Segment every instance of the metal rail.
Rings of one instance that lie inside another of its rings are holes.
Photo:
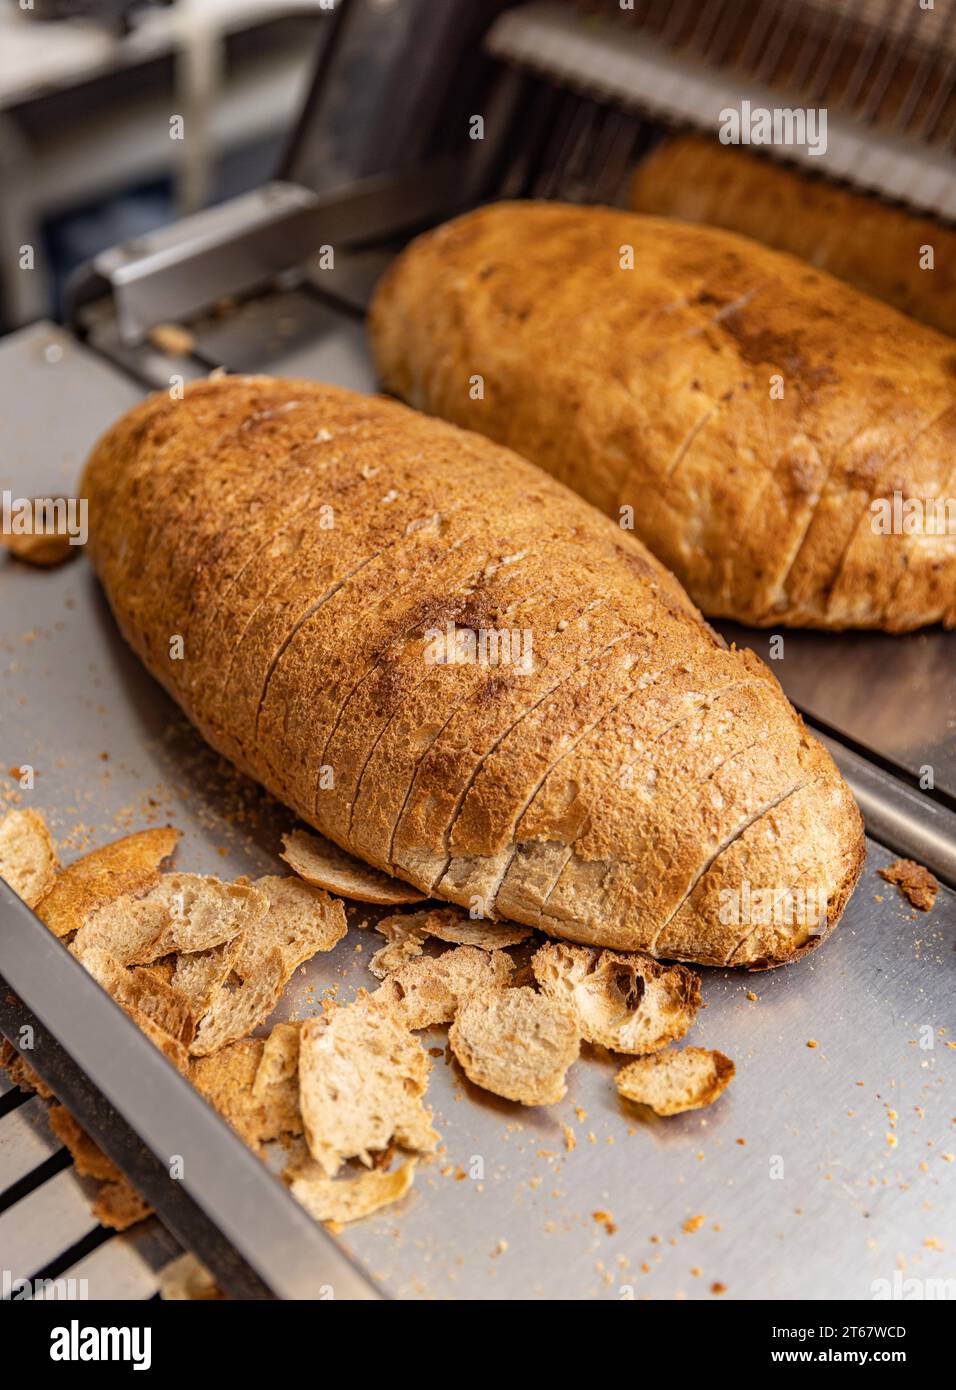
[[[100,1146],[162,1215],[173,1234],[211,1269],[225,1293],[242,1298],[370,1300],[382,1296],[326,1231],[308,1216],[267,1169],[25,905],[0,880],[0,1029],[15,1043],[24,1025],[34,1031],[28,1061]],[[174,1156],[182,1159],[182,1179],[169,1177]]]

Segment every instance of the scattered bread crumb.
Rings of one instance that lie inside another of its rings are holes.
[[[910,903],[921,911],[928,912],[933,906],[940,887],[939,882],[929,870],[910,859],[900,859],[885,868],[877,869],[878,874],[887,881],[897,886]]]

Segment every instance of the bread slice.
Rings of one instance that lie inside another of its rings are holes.
[[[97,908],[124,895],[138,896],[148,891],[158,881],[160,864],[171,855],[179,838],[179,832],[170,826],[137,832],[94,850],[72,863],[58,875],[51,888],[36,905],[37,914],[56,936],[63,937],[79,929]]]
[[[735,1075],[735,1064],[720,1051],[691,1047],[680,1050],[670,1050],[639,1058],[617,1072],[615,1083],[620,1094],[627,1100],[649,1106],[657,1115],[668,1116],[708,1106],[718,1099]]]
[[[13,810],[0,819],[0,875],[30,908],[34,907],[52,888],[58,866],[58,861],[46,823],[38,812],[31,810]]]
[[[177,957],[170,978],[170,983],[188,1002],[194,1018],[198,1022],[208,1011],[217,995],[233,970],[245,939],[241,933],[224,943],[203,951],[181,954]]]
[[[403,1198],[413,1185],[416,1159],[410,1158],[392,1171],[370,1170],[350,1179],[328,1178],[317,1162],[287,1169],[285,1175],[293,1195],[315,1220],[344,1224],[363,1218]]]
[[[288,977],[304,962],[319,952],[330,951],[347,933],[347,922],[343,903],[296,877],[270,876],[258,878],[252,886],[265,897],[268,909],[266,915],[253,924],[244,927],[242,944],[235,968],[238,975],[243,978],[255,973],[265,955],[274,948],[280,950]]]
[[[356,1003],[305,1023],[301,1033],[299,1064],[301,1111],[310,1152],[327,1177],[334,1177],[345,1160],[354,1157],[371,1167],[372,1154],[394,1142],[412,1151],[433,1152],[439,1139],[431,1125],[431,1115],[423,1103],[431,1065],[426,1052],[392,1010],[369,1008],[361,997]]]
[[[953,498],[952,341],[804,262],[729,231],[609,208],[524,201],[487,204],[419,238],[394,262],[377,289],[369,320],[374,351],[385,387],[411,404],[516,449],[636,533],[678,577],[704,612],[755,625],[906,630],[929,624],[956,625],[956,552],[948,526],[935,520],[932,504]],[[897,523],[882,531],[873,521],[895,498],[918,499],[919,535]],[[468,389],[480,369],[483,392]]]
[[[200,1022],[190,1049],[192,1056],[207,1056],[251,1033],[269,1017],[279,1000],[289,977],[286,962],[280,948],[273,948],[259,960],[256,970],[234,988],[221,987]]]
[[[369,998],[370,1006],[391,1008],[408,1029],[414,1030],[451,1022],[465,999],[474,996],[481,1000],[509,986],[514,967],[513,960],[503,951],[490,951],[473,946],[461,946],[435,957],[422,956],[408,961],[387,975],[383,983]]]
[[[571,1015],[545,996],[525,986],[489,995],[472,993],[460,1004],[449,1032],[449,1044],[469,1080],[486,1090],[526,1105],[556,1104],[566,1093],[566,1072],[579,1054],[580,1035]]]
[[[302,1123],[298,1103],[298,1075],[270,1081],[257,1089],[256,1084],[268,1040],[245,1038],[228,1045],[211,1055],[197,1058],[190,1063],[188,1075],[191,1082],[249,1146],[257,1150],[265,1143],[283,1136],[302,1134]]]
[[[103,989],[112,996],[130,1018],[184,1075],[188,1068],[188,1046],[194,1034],[194,1024],[186,998],[171,989],[161,979],[143,972],[138,974],[126,968],[102,948],[93,946],[80,957],[81,963]]]
[[[664,966],[642,953],[625,954],[552,943],[539,948],[532,960],[533,975],[544,993],[574,1018],[582,1039],[618,1052],[640,1054],[656,1052],[685,1035],[694,1022],[701,1003],[700,980],[693,972],[680,965]]]
[[[276,1087],[295,1081],[296,1101],[298,1094],[298,1067],[302,1021],[276,1023],[266,1040],[252,1086],[254,1096],[261,1099],[273,1092]]]
[[[103,948],[123,964],[148,964],[174,952],[206,952],[236,938],[240,933],[251,932],[264,920],[268,909],[267,898],[249,885],[225,883],[215,878],[192,874],[170,873],[162,875],[155,887],[139,898],[124,895],[93,911],[76,937],[75,948],[81,956],[90,948]]]
[[[508,450],[396,405],[309,382],[271,383],[241,377],[188,389],[182,401],[135,412],[100,442],[87,469],[93,523],[90,550],[126,636],[213,744],[345,852],[354,851],[381,873],[370,892],[352,858],[333,879],[324,853],[301,832],[288,841],[287,856],[308,883],[367,898],[438,896],[487,921],[504,918],[580,943],[742,965],[781,963],[824,939],[798,925],[756,937],[722,923],[716,887],[772,884],[813,867],[831,905],[824,928],[832,927],[861,867],[862,825],[846,786],[757,659],[722,645],[669,574],[630,536]],[[311,469],[314,484],[301,525],[259,496],[254,484],[256,436],[269,439],[267,470],[292,507]],[[528,624],[530,664],[490,660],[487,640],[518,617]],[[449,626],[474,640],[465,661],[432,661]],[[252,497],[267,507],[261,532],[240,541]],[[183,637],[184,660],[169,659],[169,633]],[[143,574],[129,555],[148,547],[154,556]],[[336,524],[323,528],[320,508],[333,498]],[[275,424],[284,401],[296,426]]]
[[[144,1018],[150,1021],[154,1028],[177,1044],[188,1048],[195,1036],[195,1021],[189,1001],[183,994],[151,972],[127,968],[101,947],[91,946],[79,956],[81,963],[105,990],[141,1025]]]
[[[424,895],[410,885],[382,873],[345,852],[324,837],[298,830],[284,837],[282,857],[298,875],[308,883],[351,900],[383,905],[396,905],[423,901]]]

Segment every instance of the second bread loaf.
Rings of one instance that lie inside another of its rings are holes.
[[[952,341],[790,257],[724,231],[604,208],[544,203],[498,203],[462,216],[413,242],[387,272],[372,305],[371,331],[383,382],[409,403],[479,431],[527,456],[634,531],[679,578],[705,613],[753,624],[903,630],[938,622],[956,626],[956,357]]]
[[[702,136],[684,136],[661,143],[638,167],[632,185],[631,203],[636,211],[704,223],[737,232],[798,257],[940,331],[956,336],[956,231],[933,220],[780,164]],[[925,248],[933,248],[933,268],[925,266]]]

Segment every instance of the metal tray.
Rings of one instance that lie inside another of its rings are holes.
[[[892,1292],[899,1278],[938,1279],[956,1275],[956,1127],[952,1100],[956,895],[944,888],[931,915],[917,914],[875,872],[894,855],[871,840],[866,872],[837,933],[818,953],[796,966],[761,975],[703,971],[706,1006],[691,1041],[726,1051],[739,1071],[725,1098],[710,1110],[665,1120],[642,1118],[615,1097],[612,1061],[589,1052],[572,1070],[567,1100],[541,1111],[516,1107],[472,1088],[444,1053],[444,1033],[421,1035],[436,1053],[429,1096],[444,1146],[403,1204],[344,1231],[339,1241],[386,1293],[403,1298],[751,1298],[866,1299]],[[289,813],[220,765],[124,646],[84,560],[48,574],[0,565],[0,766],[32,764],[38,772],[30,803],[44,810],[67,856],[144,825],[171,821],[184,830],[177,863],[192,870],[230,875],[276,870],[280,834],[290,823]],[[140,388],[58,330],[40,324],[0,344],[0,424],[3,436],[1,485],[22,496],[70,489],[93,437],[140,394]],[[332,954],[318,957],[295,976],[280,1012],[312,1013],[330,988],[342,999],[375,983],[363,964],[380,939],[358,925],[369,914],[352,908],[353,930]],[[334,332],[323,341],[322,376],[351,386],[371,387],[372,371],[357,351],[353,323],[338,355]],[[296,345],[294,370],[311,375],[309,353]],[[279,356],[265,370],[290,370]]]

